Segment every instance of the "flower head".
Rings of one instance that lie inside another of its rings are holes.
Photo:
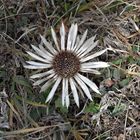
[[[50,101],[53,97],[57,89],[60,84],[62,85],[62,105],[66,105],[68,107],[70,103],[69,98],[70,90],[72,93],[75,101],[78,107],[79,105],[79,92],[82,90],[89,99],[92,101],[92,97],[90,93],[89,88],[90,88],[95,92],[100,94],[100,93],[96,84],[86,77],[81,74],[83,73],[87,73],[100,74],[98,70],[96,69],[100,68],[104,68],[109,66],[108,63],[104,62],[96,62],[95,63],[94,58],[104,53],[107,49],[94,53],[92,53],[92,50],[97,46],[98,42],[99,41],[95,41],[96,36],[94,36],[86,40],[87,33],[87,29],[84,33],[81,38],[77,35],[77,32],[78,28],[77,24],[72,24],[66,39],[66,34],[64,24],[63,26],[63,22],[62,25],[60,29],[60,34],[61,38],[59,42],[57,38],[55,31],[51,27],[51,31],[54,42],[54,47],[42,36],[40,36],[43,43],[43,45],[39,45],[38,47],[31,45],[34,51],[34,53],[30,52],[26,52],[35,60],[31,61],[27,61],[27,65],[24,65],[25,68],[32,69],[39,69],[43,71],[32,76],[29,78],[33,79],[37,79],[35,83],[32,85],[41,85],[41,92],[46,90],[49,86],[53,84],[52,88],[46,100],[46,102]],[[81,90],[77,90],[77,89],[81,89]]]

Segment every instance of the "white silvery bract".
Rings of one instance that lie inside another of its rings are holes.
[[[104,68],[109,66],[109,64],[105,62],[93,62],[94,58],[99,56],[103,54],[107,49],[94,53],[92,53],[92,50],[98,45],[98,41],[95,41],[96,36],[94,36],[86,40],[87,33],[87,29],[84,33],[81,37],[81,39],[77,34],[78,28],[77,24],[72,24],[70,28],[67,37],[64,25],[62,22],[62,26],[60,28],[60,40],[57,39],[55,31],[51,28],[52,37],[54,41],[54,45],[52,47],[52,44],[47,41],[43,36],[40,36],[43,43],[43,45],[38,45],[38,47],[31,45],[33,50],[34,50],[34,53],[29,51],[27,53],[35,60],[31,61],[27,61],[27,64],[23,66],[28,69],[37,69],[41,70],[41,73],[34,74],[29,78],[34,79],[35,83],[32,85],[36,86],[37,85],[41,85],[41,92],[46,90],[48,87],[52,86],[51,90],[46,100],[46,102],[50,101],[53,97],[59,85],[62,85],[62,105],[68,107],[70,103],[70,99],[69,97],[72,92],[76,104],[79,108],[79,95],[81,91],[92,101],[92,97],[90,92],[89,89],[90,88],[95,92],[99,94],[100,94],[99,90],[95,83],[86,77],[81,74],[87,73],[98,74],[100,74],[100,72],[96,69],[100,68]]]

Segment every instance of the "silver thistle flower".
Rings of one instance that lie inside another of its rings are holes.
[[[95,36],[92,37],[87,40],[86,39],[87,33],[87,29],[84,33],[80,39],[78,35],[77,34],[78,28],[77,24],[72,24],[69,31],[67,39],[66,38],[66,34],[64,26],[62,22],[62,26],[60,28],[60,33],[61,39],[59,44],[58,42],[55,31],[51,27],[51,31],[53,39],[55,44],[54,47],[42,36],[41,37],[43,44],[38,47],[31,45],[34,51],[34,53],[30,52],[26,52],[33,58],[34,58],[34,61],[27,61],[27,65],[24,65],[25,68],[30,69],[41,69],[43,72],[33,75],[29,78],[34,79],[39,79],[32,85],[42,85],[41,88],[41,92],[47,89],[50,85],[54,84],[46,100],[46,102],[50,101],[53,97],[60,83],[62,83],[62,106],[66,105],[68,107],[70,103],[69,94],[69,88],[71,89],[73,96],[77,106],[79,107],[79,94],[77,90],[78,85],[79,86],[81,90],[82,89],[86,96],[92,101],[92,97],[90,93],[89,88],[90,88],[95,92],[100,94],[97,85],[80,73],[88,73],[99,74],[98,70],[95,69],[100,68],[104,68],[109,66],[109,64],[105,62],[93,62],[92,60],[105,52],[107,49],[91,54],[91,51],[97,46],[98,42],[99,41],[95,41]]]

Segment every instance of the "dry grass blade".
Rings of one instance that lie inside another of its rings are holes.
[[[65,123],[57,125],[45,126],[33,128],[27,128],[19,130],[12,131],[8,132],[4,132],[3,135],[4,136],[16,135],[25,134],[33,132],[38,133],[36,132],[44,131],[46,129],[53,128],[65,125],[68,125],[70,123]]]
[[[9,101],[8,99],[7,102],[7,103],[12,111],[13,111],[18,118],[21,123],[22,121],[22,120],[19,114],[14,107]]]

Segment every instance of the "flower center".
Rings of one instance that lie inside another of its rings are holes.
[[[53,62],[53,67],[55,72],[60,76],[64,78],[69,78],[74,76],[80,69],[80,62],[79,60],[74,53],[66,51],[63,51],[59,53],[54,57]]]

